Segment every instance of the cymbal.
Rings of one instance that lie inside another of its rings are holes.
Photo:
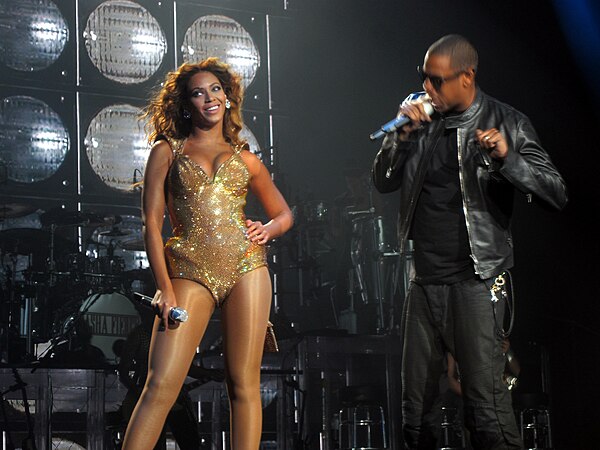
[[[188,376],[207,382],[212,381],[222,382],[225,378],[223,369],[206,368],[198,366],[192,364],[189,369]]]
[[[117,227],[113,227],[110,231],[105,231],[97,233],[102,236],[113,237],[119,237],[126,236],[130,234],[130,232],[126,230],[122,230]]]
[[[0,248],[7,253],[13,253],[26,255],[31,254],[46,256],[50,254],[50,231],[46,229],[20,228],[16,228],[0,231]],[[57,254],[72,253],[77,250],[77,245],[64,237],[54,234],[54,252]]]
[[[17,203],[7,203],[0,205],[0,220],[8,218],[15,218],[24,216],[34,212],[36,208],[29,205]]]
[[[131,280],[144,280],[142,281],[149,280],[147,281],[153,280],[153,275],[149,267],[144,269],[135,269],[129,270],[124,272],[125,278]]]
[[[145,247],[143,239],[137,239],[135,240],[123,241],[120,243],[120,247],[125,250],[132,251],[144,251]]]
[[[47,226],[53,225],[62,226],[73,226],[96,227],[103,225],[111,224],[115,223],[115,216],[103,216],[93,212],[73,211],[56,208],[44,213],[40,217],[42,225]]]

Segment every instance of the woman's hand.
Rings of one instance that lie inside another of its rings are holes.
[[[169,313],[171,309],[177,306],[177,302],[173,291],[166,291],[157,290],[153,298],[152,302],[152,306],[157,315],[161,318],[162,327],[165,327],[169,322]]]
[[[259,221],[254,221],[247,219],[245,223],[247,227],[245,234],[250,241],[259,245],[263,245],[267,243],[271,238],[271,234],[268,228],[269,224],[263,224]]]
[[[245,223],[247,228],[246,235],[251,242],[261,245],[266,244],[269,240],[277,238],[284,234],[293,225],[293,216],[287,203],[280,192],[275,185],[271,176],[265,166],[255,155],[245,149],[241,154],[251,174],[250,188],[261,204],[267,217],[270,219],[265,225],[258,221],[254,222],[247,219]]]

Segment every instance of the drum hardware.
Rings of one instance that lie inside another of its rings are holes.
[[[27,361],[35,359],[34,354],[34,341],[32,318],[33,311],[36,307],[36,300],[39,294],[38,287],[27,279],[21,280],[17,279],[17,259],[19,253],[11,253],[7,253],[10,258],[10,264],[4,267],[5,283],[7,298],[3,303],[2,332],[2,343],[3,351],[2,358],[4,362]],[[30,265],[31,255],[28,255],[28,264]],[[19,347],[24,342],[24,348]]]
[[[104,354],[107,362],[116,364],[119,352],[115,348],[118,341],[124,341],[132,330],[141,323],[140,315],[132,299],[120,291],[99,292],[99,299],[94,297],[98,294],[93,294],[84,300],[80,308],[82,319],[90,329],[91,333],[90,344],[99,348]]]
[[[47,257],[50,253],[50,246],[53,246],[54,253],[62,254],[76,251],[76,245],[68,239],[58,235],[54,236],[54,232],[46,229],[30,228],[13,228],[0,231],[0,249],[6,253],[10,254],[33,255],[41,257]]]
[[[92,330],[92,345],[101,349],[109,362],[116,361],[117,356],[113,347],[118,340],[124,340],[131,329],[140,321],[138,312],[126,293],[131,293],[133,289],[145,291],[145,286],[153,280],[149,269],[144,269],[143,260],[148,257],[123,248],[137,248],[136,243],[130,246],[124,245],[123,239],[131,238],[138,239],[135,231],[104,223],[94,231],[87,244],[85,253],[74,253],[68,254],[58,261],[56,272],[60,282],[72,281],[87,288],[86,295],[91,291],[91,295],[82,302],[81,298],[66,305],[62,312],[54,316],[53,325],[53,334],[50,352],[56,352],[57,345],[72,345],[73,333],[78,324],[87,324]],[[132,283],[137,283],[132,289]],[[47,350],[43,355],[49,355]]]
[[[373,200],[372,185],[368,184],[368,207],[355,210],[348,207],[345,212],[346,217],[350,219],[351,231],[350,256],[353,268],[353,274],[349,277],[350,289],[355,288],[364,304],[375,303],[377,320],[376,330],[378,334],[385,332],[389,324],[386,324],[386,313],[384,309],[384,304],[388,296],[385,293],[385,279],[391,276],[390,305],[397,283],[397,269],[398,253],[393,251],[393,247],[390,243],[393,237],[385,235],[388,228],[382,215],[377,213]]]
[[[16,271],[16,258],[11,258],[12,267],[8,266],[6,268],[6,287],[8,294],[8,300],[5,304],[7,310],[2,312],[7,316],[2,318],[5,319],[5,324],[3,323],[3,352],[1,356],[1,362],[9,362],[9,350],[11,347],[11,338],[16,328],[15,322],[16,320],[15,302],[16,304],[15,296],[14,275]]]
[[[13,259],[19,258],[19,264],[23,263],[23,256],[28,258],[25,270],[13,263],[10,270],[4,272],[4,278],[8,275],[5,294],[6,313],[2,320],[2,347],[16,349],[13,339],[19,336],[25,340],[26,357],[34,358],[34,340],[43,339],[59,339],[72,329],[68,326],[57,335],[50,324],[56,319],[56,306],[64,303],[64,295],[71,296],[92,290],[103,296],[126,289],[126,284],[134,279],[148,279],[141,272],[125,275],[126,262],[114,250],[120,247],[119,239],[130,235],[130,230],[120,230],[114,225],[122,220],[120,216],[101,216],[96,214],[57,210],[42,214],[45,228],[17,228],[0,231],[0,255],[14,255]],[[110,239],[110,243],[94,242],[98,254],[104,249],[107,253],[92,259],[77,251],[76,244],[58,234],[58,229],[73,226],[111,226],[111,230],[96,235],[104,239]],[[30,208],[6,207],[0,211],[4,216],[26,214]],[[139,259],[139,269],[143,269],[141,256],[133,253],[130,258],[136,258],[128,267],[136,268]],[[17,287],[15,277],[17,273],[22,274],[23,280]],[[53,299],[61,303],[49,305],[41,302],[48,302]],[[23,357],[23,350],[18,350],[18,358]],[[138,244],[133,243],[129,248],[137,248]],[[80,313],[73,320],[78,320]]]
[[[318,200],[311,200],[297,204],[292,207],[296,223],[292,233],[286,234],[279,242],[280,246],[285,247],[289,260],[282,259],[273,264],[279,263],[281,270],[291,270],[295,272],[295,283],[298,289],[293,291],[298,298],[297,305],[302,310],[308,307],[315,306],[316,292],[327,284],[328,277],[324,270],[328,266],[325,261],[334,254],[333,237],[331,230],[331,210],[326,202]]]
[[[307,222],[311,224],[318,223],[323,223],[328,219],[329,209],[325,202],[321,201],[308,201],[304,206],[304,217]]]
[[[99,232],[100,237],[101,236],[114,237],[120,237],[129,235],[130,233],[129,231],[123,230],[122,230],[114,225],[110,231],[107,231]]]
[[[50,244],[49,259],[48,263],[50,276],[49,279],[49,286],[55,286],[56,278],[54,272],[56,268],[56,265],[54,251],[55,245],[54,241],[55,237],[56,225],[51,223],[50,230]]]
[[[382,250],[385,245],[382,241],[382,234],[383,220],[381,216],[375,216],[373,212],[367,212],[366,214],[362,213],[352,219],[352,232],[350,253],[351,259],[355,272],[355,277],[361,297],[364,303],[368,303],[374,299],[379,303],[382,303],[382,281],[380,264],[382,259]],[[374,279],[371,283],[367,283],[367,270]],[[382,315],[382,310],[378,312]],[[381,322],[378,326],[382,326]]]
[[[134,269],[126,271],[123,273],[125,279],[128,280],[153,281],[153,276],[151,270],[148,268],[140,268],[138,269]]]
[[[56,208],[41,214],[40,219],[43,226],[48,227],[52,225],[59,227],[73,226],[86,227],[96,227],[109,225],[113,225],[120,222],[120,216],[112,215],[102,215],[92,212],[88,212],[67,210],[60,208]]]
[[[324,201],[316,201],[310,200],[291,207],[293,217],[296,223],[309,226],[324,224],[329,220],[329,207]]]
[[[24,382],[17,368],[13,367],[11,368],[15,383],[0,393],[3,401],[6,394],[17,391],[21,391],[23,405],[23,409],[25,414],[27,426],[27,437],[21,441],[21,448],[28,449],[35,449],[34,421],[31,411],[27,393],[27,389],[28,383]],[[3,433],[6,437],[6,442],[3,442],[3,448],[17,448],[13,441],[10,426],[5,407],[3,405],[2,409],[4,425],[4,429]]]
[[[10,218],[16,218],[25,216],[35,211],[34,207],[30,205],[18,203],[5,203],[0,206],[0,221]]]
[[[145,245],[143,239],[135,239],[137,240],[125,241],[121,241],[120,246],[122,249],[130,251],[144,251],[145,249]]]
[[[124,260],[126,270],[141,268],[148,265],[143,241],[141,217],[122,215],[118,226],[106,227],[99,227],[94,232],[90,240],[98,245],[93,257],[102,256],[100,246],[103,245],[106,250],[106,256],[111,257],[116,256]],[[89,253],[90,248],[88,245],[88,256],[92,256]],[[145,260],[145,264],[141,263]]]
[[[376,268],[375,272],[376,294],[378,302],[378,324],[377,329],[378,333],[382,333],[385,329],[385,322],[383,304],[383,281],[381,264],[383,260],[380,255],[374,262]],[[373,218],[372,225],[373,240],[376,244],[378,250],[374,250],[374,256],[376,252],[382,253],[382,239],[381,237],[383,233],[382,226],[383,224],[381,215]]]
[[[80,262],[77,262],[75,266],[70,266],[69,269],[74,269],[73,273],[68,272],[60,273],[57,269],[57,261],[55,256],[56,244],[56,232],[58,228],[67,227],[92,227],[105,226],[109,225],[113,226],[121,221],[120,216],[112,215],[101,215],[93,212],[73,211],[65,210],[60,208],[56,208],[41,215],[40,220],[44,226],[48,227],[50,231],[50,239],[48,265],[50,278],[48,282],[50,286],[55,286],[57,281],[57,275],[69,275],[73,274],[76,277],[86,272],[85,262],[82,263],[84,267],[80,267]],[[76,254],[76,251],[71,251],[70,254]]]
[[[354,268],[355,276],[350,278],[349,276],[350,286],[353,286],[353,281],[355,278],[358,285],[358,290],[362,300],[366,305],[369,301],[368,292],[366,284],[363,270],[363,266],[359,260],[360,256],[359,251],[355,249],[351,249],[351,260]]]
[[[89,309],[93,306],[95,302],[99,300],[102,294],[101,291],[89,297],[87,302],[78,310],[64,319],[61,327],[57,334],[50,339],[50,344],[40,356],[39,354],[38,363],[46,361],[52,357],[53,350],[59,345],[63,343],[68,342],[72,339],[76,324]],[[32,371],[32,374],[37,368],[36,366]]]
[[[99,242],[94,242],[98,249],[95,256],[88,260],[88,265],[85,272],[82,274],[84,278],[89,281],[91,286],[98,288],[111,288],[113,289],[122,287],[123,283],[123,275],[125,268],[125,263],[122,257],[115,255],[115,242],[112,238],[107,245]],[[101,255],[99,250],[100,246],[106,247],[106,255]]]

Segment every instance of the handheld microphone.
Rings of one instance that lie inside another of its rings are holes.
[[[186,322],[189,317],[188,313],[185,309],[178,307],[171,307],[168,316],[170,320],[181,322]],[[153,308],[153,297],[148,296],[138,292],[134,292],[133,294],[138,297],[134,297],[138,304],[149,308]]]
[[[369,136],[372,141],[380,138],[389,133],[393,132],[410,122],[410,118],[402,114],[401,114],[392,120],[382,125],[380,129],[374,132]],[[425,111],[428,115],[432,115],[434,111],[433,107],[430,101],[430,99],[424,91],[418,91],[420,92],[411,93],[403,102],[402,104],[413,101],[418,100],[423,104]]]

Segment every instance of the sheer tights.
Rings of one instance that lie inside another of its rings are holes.
[[[260,368],[271,299],[271,284],[267,267],[261,267],[246,274],[237,282],[224,304],[221,315],[227,388],[230,400],[231,428],[230,438],[232,450],[258,450],[262,427],[262,412],[260,394]],[[157,441],[167,415],[178,395],[200,341],[215,307],[213,298],[206,288],[193,281],[173,278],[172,282],[178,305],[188,310],[190,317],[189,321],[176,327],[171,327],[162,332],[158,330],[159,320],[155,320],[149,356],[149,370],[146,384],[129,423],[124,440],[123,450],[139,450],[152,449]]]

